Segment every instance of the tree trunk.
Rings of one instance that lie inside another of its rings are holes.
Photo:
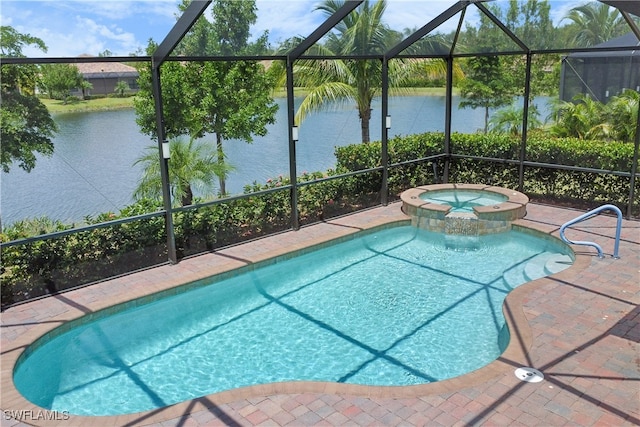
[[[359,115],[361,124],[361,128],[362,142],[365,143],[370,143],[370,126],[371,110],[372,109],[368,108],[364,111],[360,111]]]
[[[485,107],[484,127],[484,134],[487,134],[488,132],[489,111],[489,110],[489,106]]]
[[[187,185],[184,190],[184,194],[181,199],[181,202],[182,206],[187,206],[192,204],[193,202],[193,193],[190,185]]]
[[[224,154],[222,142],[222,138],[216,133],[217,157],[218,164],[221,166],[221,170],[224,171],[225,169],[224,165],[225,163],[224,158]],[[223,196],[227,194],[226,187],[226,179],[224,173],[219,176],[220,194]]]

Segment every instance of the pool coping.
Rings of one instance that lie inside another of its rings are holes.
[[[418,210],[424,211],[427,217],[443,221],[446,215],[450,213],[452,207],[445,204],[432,203],[419,198],[423,193],[436,192],[446,190],[465,190],[482,192],[483,191],[501,195],[507,197],[505,201],[487,206],[473,206],[473,213],[479,220],[500,220],[509,223],[522,218],[526,215],[526,206],[530,199],[523,193],[508,188],[481,184],[451,183],[447,184],[436,184],[420,186],[406,190],[400,195],[403,203],[403,210],[410,216],[419,218]],[[437,231],[445,226],[440,224]]]
[[[46,322],[25,326],[27,330],[11,342],[4,340],[1,361],[2,408],[5,413],[30,411],[41,415],[41,419],[30,420],[30,424],[42,426],[57,426],[63,417],[65,425],[74,426],[101,425],[105,426],[132,425],[142,421],[147,424],[163,422],[185,414],[207,409],[240,399],[282,393],[321,393],[346,394],[367,397],[409,398],[431,394],[449,393],[473,386],[502,375],[514,369],[514,363],[526,366],[528,353],[533,343],[531,329],[524,312],[523,302],[532,291],[549,283],[550,279],[560,280],[588,267],[593,257],[575,252],[575,264],[562,272],[524,284],[509,293],[503,305],[503,312],[512,336],[505,352],[495,361],[473,372],[457,377],[432,383],[410,386],[370,386],[325,382],[290,382],[266,384],[225,391],[175,404],[165,408],[125,415],[89,417],[63,414],[45,410],[28,401],[17,391],[13,382],[14,366],[29,344],[57,327],[87,314],[87,309],[92,313],[123,303],[167,291],[174,290],[183,285],[217,274],[260,263],[272,258],[290,256],[298,250],[308,250],[312,247],[350,236],[359,231],[411,222],[400,210],[398,204],[394,204],[395,210],[365,223],[358,223],[358,213],[303,228],[292,234],[295,238],[285,244],[276,244],[281,236],[270,236],[260,240],[265,249],[251,254],[244,249],[247,243],[185,260],[174,266],[163,266],[151,269],[165,278],[161,284],[150,284],[148,280],[138,288],[125,285],[149,274],[149,270],[94,285],[108,288],[115,282],[123,283],[130,292],[113,295],[106,301],[96,300],[68,305],[69,309],[63,313],[47,318]],[[523,219],[513,222],[514,227],[548,236],[556,240],[557,227],[544,225]],[[82,288],[62,295],[66,299],[88,288]],[[43,300],[27,303],[41,306]]]

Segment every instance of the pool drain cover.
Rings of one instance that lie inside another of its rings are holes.
[[[515,370],[515,376],[522,381],[531,383],[535,383],[540,382],[544,379],[544,375],[539,371],[533,368],[527,367],[522,367]]]

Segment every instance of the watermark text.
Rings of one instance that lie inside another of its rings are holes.
[[[67,420],[71,417],[68,411],[49,411],[42,409],[35,410],[27,409],[22,410],[2,410],[4,419],[14,419],[20,421],[34,421],[38,420],[59,421]]]

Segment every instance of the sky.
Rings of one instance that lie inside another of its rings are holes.
[[[78,0],[74,1],[60,0],[37,1],[27,0],[0,0],[0,24],[12,27],[20,33],[37,37],[43,40],[49,51],[45,53],[33,47],[25,47],[22,52],[28,57],[74,57],[82,54],[97,55],[108,50],[115,56],[127,56],[144,49],[150,38],[159,43],[163,40],[177,20],[179,0]],[[259,18],[251,30],[254,37],[261,35],[265,30],[269,31],[269,40],[273,46],[292,36],[308,36],[324,19],[323,12],[313,10],[320,0],[256,0]],[[387,0],[387,10],[385,14],[385,22],[395,29],[420,28],[452,4],[453,0]],[[581,2],[576,0],[552,1],[552,19],[557,23],[568,10]],[[442,26],[442,31],[454,30],[457,22],[450,22]],[[467,18],[473,20],[474,16],[470,14]]]

